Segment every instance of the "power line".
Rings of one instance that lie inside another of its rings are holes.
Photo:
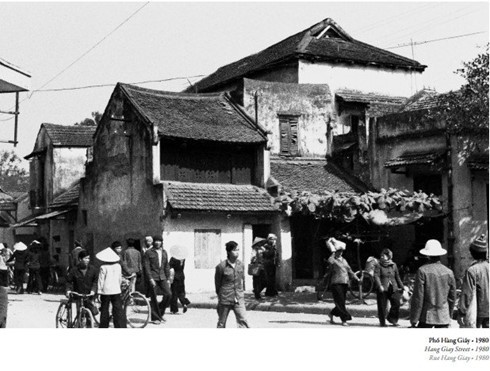
[[[424,44],[434,42],[452,39],[464,37],[479,34],[485,33],[487,31],[479,31],[481,32],[476,32],[472,33],[459,35],[448,37],[423,41],[406,43],[397,45],[395,46],[383,48],[386,49],[394,49],[407,46],[412,46]]]
[[[117,84],[111,83],[107,84],[99,84],[89,85],[77,87],[61,88],[51,89],[37,90],[37,92],[54,92],[63,91],[80,90],[84,89],[97,88],[114,86]],[[159,82],[164,82],[178,80],[184,80],[189,81],[189,79],[197,78],[207,76],[200,73],[200,75],[186,76],[178,77],[174,77],[162,79],[153,80],[149,80],[127,83],[135,85]],[[1,119],[0,122],[13,120],[15,118],[10,117],[6,119]]]
[[[85,56],[99,45],[106,39],[126,23],[145,7],[150,3],[148,1],[140,7],[127,18],[122,22],[119,25],[106,35],[99,41],[90,48],[74,61],[69,65],[44,84],[39,88],[31,92],[29,98],[36,92],[40,90],[46,86],[53,81],[67,70],[70,68]]]

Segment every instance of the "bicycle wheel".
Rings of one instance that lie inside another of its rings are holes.
[[[66,302],[62,301],[59,306],[56,315],[56,328],[67,328],[70,326],[69,321],[70,309],[69,311],[68,305]]]
[[[90,328],[94,327],[94,319],[90,310],[86,308],[81,308],[81,312],[80,313],[81,317],[79,322],[78,325],[79,328]]]
[[[133,292],[126,300],[124,304],[124,308],[126,316],[126,320],[130,327],[135,328],[141,328],[145,327],[148,323],[150,318],[151,311],[149,302],[145,296],[138,292]]]
[[[371,275],[366,271],[358,271],[354,274],[362,281],[358,282],[354,280],[350,280],[349,291],[351,295],[358,299],[364,299],[373,291],[374,281]],[[360,291],[362,286],[362,296],[361,298]]]

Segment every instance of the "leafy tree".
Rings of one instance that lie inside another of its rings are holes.
[[[28,173],[22,166],[23,160],[13,151],[8,151],[2,150],[0,153],[0,187],[5,191],[16,191],[20,192],[27,191],[29,186],[29,178]]]
[[[92,118],[86,118],[80,122],[73,124],[76,126],[97,126],[102,116],[101,112],[95,111],[91,113]]]
[[[439,97],[439,105],[441,109],[441,113],[446,120],[449,130],[453,133],[457,134],[488,133],[489,125],[489,47],[487,43],[485,52],[478,55],[474,60],[463,63],[463,68],[459,69],[455,72],[466,79],[466,83],[457,91],[450,92]]]

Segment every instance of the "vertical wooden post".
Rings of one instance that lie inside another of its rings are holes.
[[[16,98],[15,111],[14,138],[14,147],[16,147],[17,143],[18,124],[19,106],[19,92],[16,92]]]

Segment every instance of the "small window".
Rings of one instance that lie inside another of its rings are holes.
[[[221,246],[221,230],[215,229],[197,229],[193,232],[195,233],[194,252],[195,269],[214,269],[221,259],[221,250],[225,248]]]
[[[298,150],[298,120],[299,116],[279,115],[280,137],[280,154],[282,155],[297,156],[299,151]]]
[[[88,221],[87,210],[82,210],[82,216],[84,225],[86,226],[88,225]]]

